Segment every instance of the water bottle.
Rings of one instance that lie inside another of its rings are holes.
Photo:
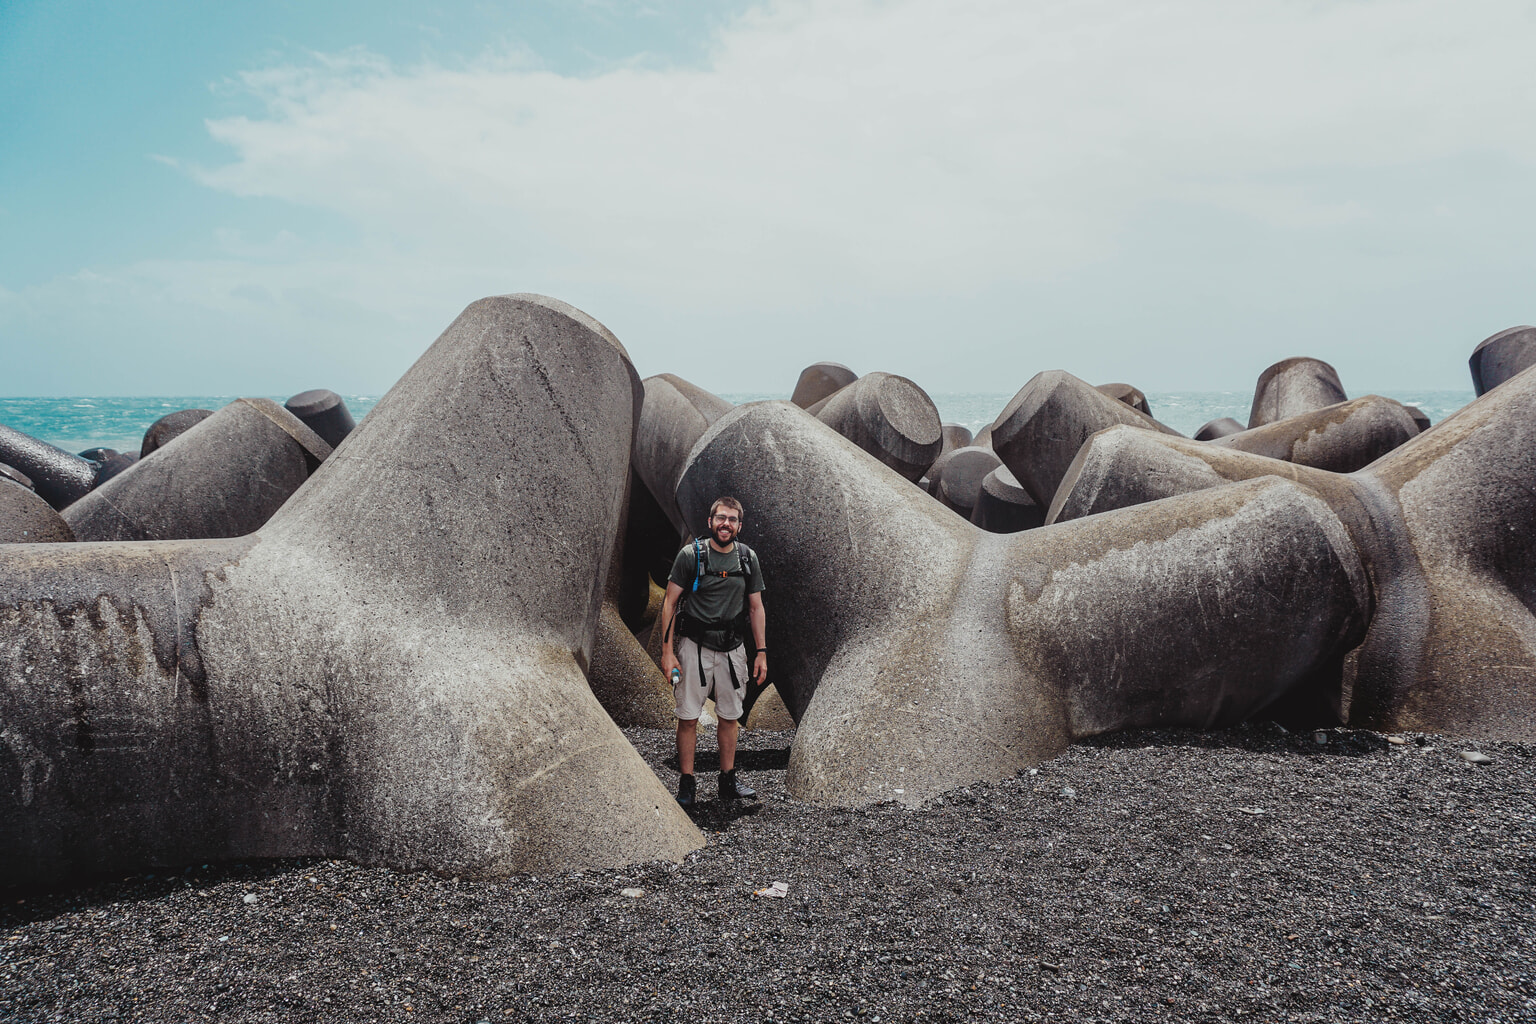
[[[671,671],[670,680],[673,686],[676,687],[680,680],[680,668],[675,668]]]

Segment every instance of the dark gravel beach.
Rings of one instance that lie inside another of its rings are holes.
[[[1536,746],[1479,744],[1492,763],[1470,764],[1467,743],[1412,736],[1402,746],[1370,733],[1293,734],[1262,725],[1214,733],[1139,732],[1078,746],[1036,770],[998,785],[972,786],[918,811],[885,804],[855,813],[808,808],[783,792],[790,733],[744,733],[743,776],[763,793],[760,803],[724,807],[714,802],[714,773],[701,776],[699,820],[710,844],[683,863],[476,884],[323,861],[200,866],[50,893],[6,891],[0,917],[0,1019],[11,1021],[140,1019],[157,1021],[846,1020],[1536,1021]],[[630,737],[670,786],[671,733],[629,729]],[[784,899],[753,896],[776,880],[788,884]]]

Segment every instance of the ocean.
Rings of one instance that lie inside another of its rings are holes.
[[[183,408],[218,409],[234,399],[227,396],[99,397],[0,398],[0,422],[72,452],[101,447],[137,452],[146,429],[161,416]],[[1252,398],[1248,391],[1148,393],[1148,401],[1155,418],[1187,436],[1210,420],[1228,415],[1246,424]],[[1012,397],[1011,393],[935,393],[931,395],[944,422],[959,423],[974,432],[992,421]],[[1418,407],[1436,423],[1475,398],[1473,390],[1458,391],[1434,390],[1379,392],[1401,402]],[[359,421],[372,408],[380,396],[344,395],[345,402]],[[735,403],[766,399],[788,399],[785,393],[725,394],[721,396]],[[281,404],[289,396],[256,396],[269,397]]]

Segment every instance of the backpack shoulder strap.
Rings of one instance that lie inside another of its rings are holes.
[[[692,591],[697,591],[705,570],[706,560],[703,547],[704,542],[699,538],[695,538],[693,542],[695,569]]]
[[[741,574],[745,577],[750,576],[751,566],[752,550],[744,543],[737,539],[736,544],[739,556],[739,565]]]

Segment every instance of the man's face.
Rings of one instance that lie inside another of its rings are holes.
[[[740,514],[738,510],[723,506],[718,506],[712,516],[709,524],[713,538],[718,545],[723,546],[731,544],[738,533],[741,525]]]

